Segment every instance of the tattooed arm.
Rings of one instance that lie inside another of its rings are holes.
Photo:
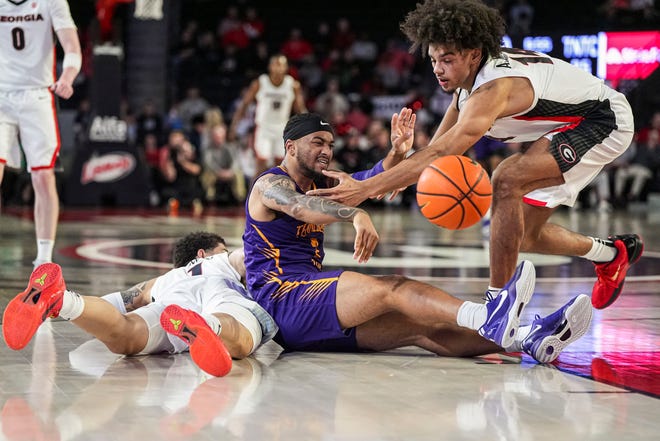
[[[251,216],[255,217],[255,210],[264,213],[264,209],[282,212],[298,220],[312,224],[327,224],[337,222],[348,222],[352,223],[356,231],[354,247],[354,258],[361,262],[366,262],[372,254],[378,242],[379,238],[368,213],[362,209],[348,206],[321,197],[304,195],[296,191],[295,184],[289,177],[280,175],[265,175],[256,181],[249,203]]]
[[[121,291],[120,293],[127,311],[130,312],[140,307],[152,302],[150,291],[156,279],[152,279],[150,280],[141,282],[128,289]]]
[[[344,205],[321,197],[307,196],[296,191],[295,184],[289,177],[280,175],[268,175],[257,181],[257,189],[261,195],[260,200],[269,209],[282,212],[300,221],[317,224],[327,224],[337,222],[352,222],[356,215],[361,214],[368,216],[364,210]]]

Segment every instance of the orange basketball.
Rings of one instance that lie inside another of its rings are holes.
[[[441,227],[449,229],[463,229],[471,226],[478,222],[486,213],[490,206],[492,197],[492,187],[486,171],[476,162],[465,156],[452,155],[438,158],[423,170],[417,184],[417,201],[424,216],[431,222]]]

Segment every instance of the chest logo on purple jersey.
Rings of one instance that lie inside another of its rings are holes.
[[[564,161],[570,164],[571,164],[577,161],[577,155],[573,147],[567,144],[560,144],[559,146],[559,150],[560,154]]]

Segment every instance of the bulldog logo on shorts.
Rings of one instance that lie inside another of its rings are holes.
[[[572,146],[571,146],[567,144],[560,144],[559,147],[559,151],[562,158],[565,162],[571,164],[576,162],[578,158],[576,153]]]

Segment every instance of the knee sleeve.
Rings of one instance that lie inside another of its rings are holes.
[[[137,309],[129,314],[134,314],[138,315],[146,322],[149,335],[148,340],[146,345],[140,353],[135,355],[140,355],[153,354],[165,352],[172,353],[179,353],[187,350],[188,346],[184,341],[177,337],[169,334],[165,332],[160,323],[160,316],[167,305],[159,303],[152,303]]]
[[[250,351],[250,355],[260,344],[263,336],[261,326],[254,314],[246,308],[236,303],[224,302],[216,307],[213,313],[224,313],[230,315],[249,331],[252,337],[253,345]]]

